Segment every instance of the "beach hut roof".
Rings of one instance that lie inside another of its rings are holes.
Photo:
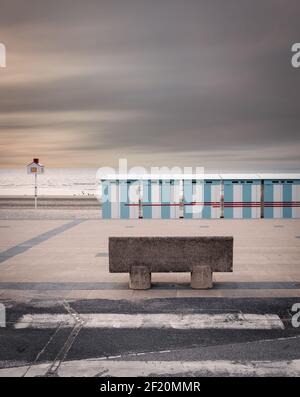
[[[260,179],[269,180],[300,180],[300,173],[261,173],[263,174],[259,174]]]

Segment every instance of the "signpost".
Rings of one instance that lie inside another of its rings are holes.
[[[34,158],[32,163],[28,164],[27,167],[27,173],[29,174],[33,174],[34,176],[35,181],[34,194],[35,209],[37,209],[37,175],[39,174],[43,174],[44,172],[44,167],[43,165],[39,163],[39,159],[35,158]]]

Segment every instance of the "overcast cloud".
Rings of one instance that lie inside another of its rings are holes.
[[[280,1],[276,0],[74,0],[0,0],[0,41],[7,46],[7,69],[0,69],[0,167],[21,167],[35,156],[40,157],[47,166],[68,167],[115,165],[119,157],[128,158],[131,165],[188,165],[203,166],[210,170],[266,171],[300,171],[300,70],[291,66],[291,47],[294,42],[300,42],[300,0]]]

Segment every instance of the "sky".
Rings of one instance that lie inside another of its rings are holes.
[[[300,171],[300,70],[291,66],[292,44],[300,41],[300,1],[294,0],[122,0],[0,0],[0,42],[5,44],[7,51],[7,68],[0,68],[0,168],[22,167],[38,156],[46,167],[91,167],[116,166],[119,158],[127,158],[130,166],[198,166],[210,171]]]

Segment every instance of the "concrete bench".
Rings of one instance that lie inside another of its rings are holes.
[[[130,288],[135,289],[146,289],[151,288],[151,272],[191,272],[191,287],[203,289],[212,287],[212,272],[233,272],[233,237],[197,236],[195,237],[109,237],[109,271],[112,273],[130,273]]]

